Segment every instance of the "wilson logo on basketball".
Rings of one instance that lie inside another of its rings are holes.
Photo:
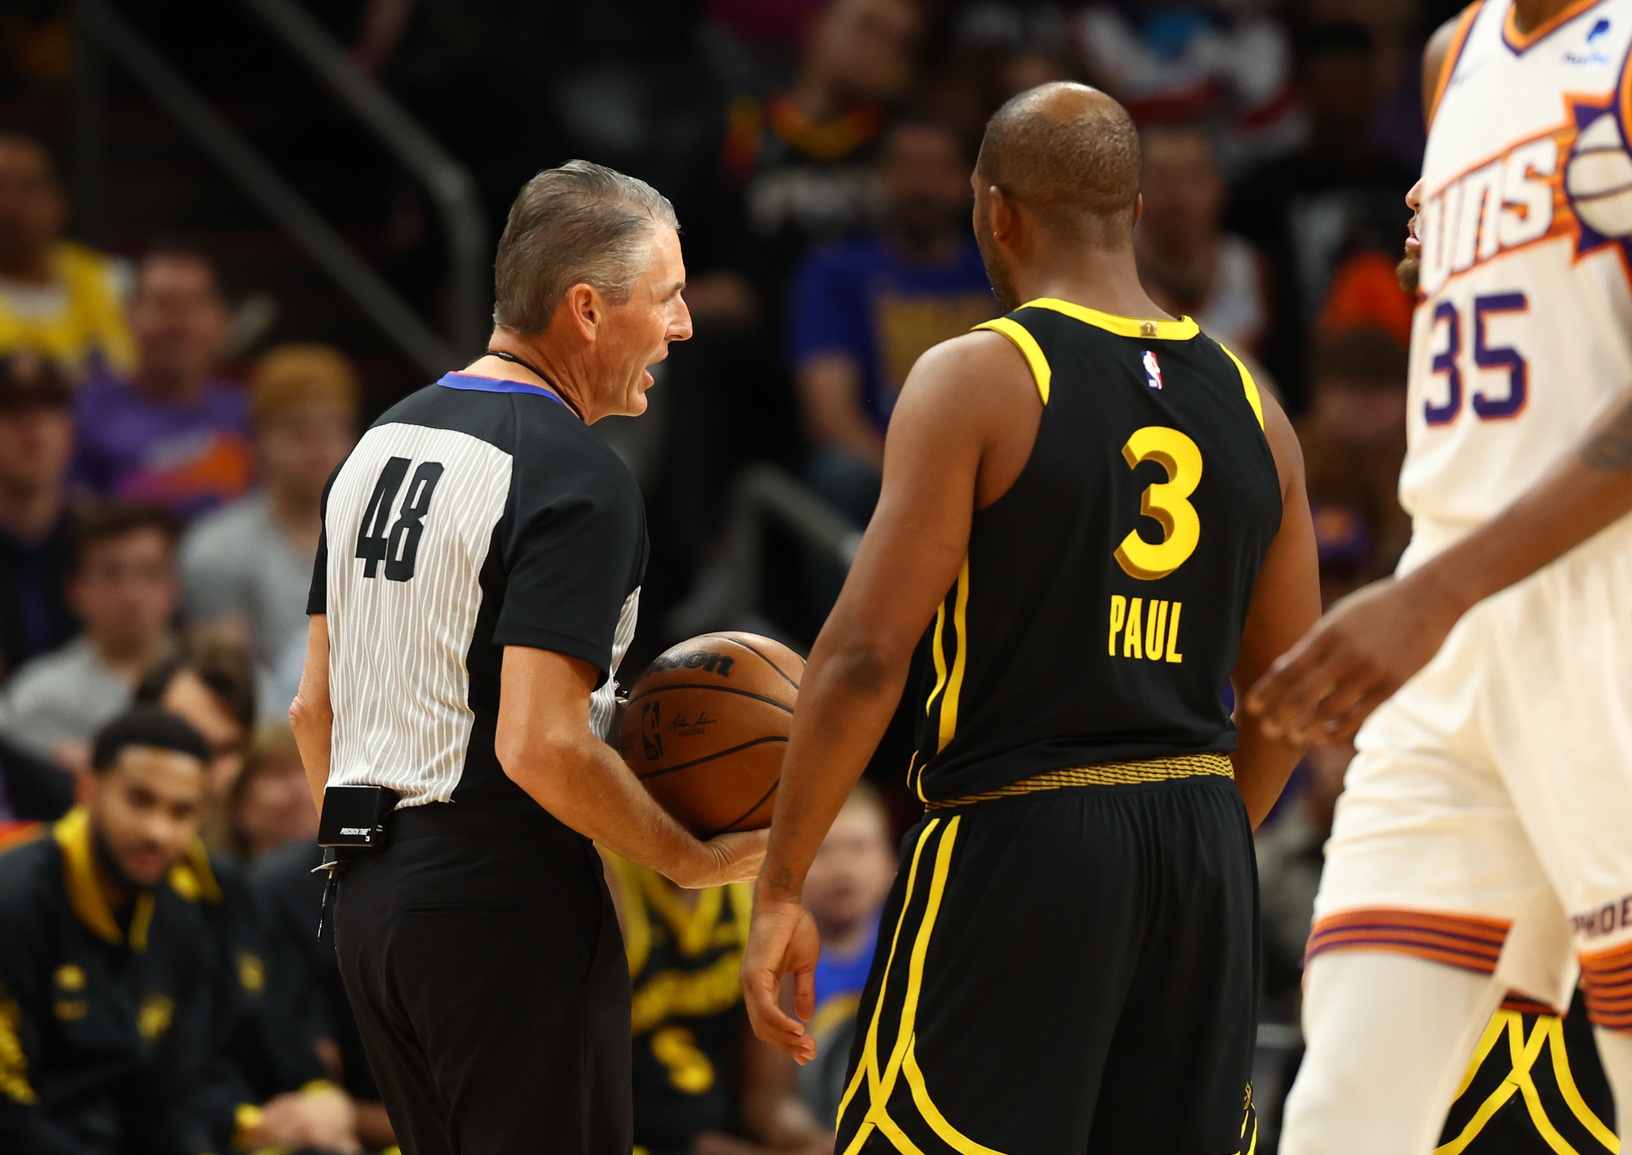
[[[661,656],[652,663],[650,670],[698,669],[724,677],[729,678],[735,659],[718,653],[702,651],[694,651],[687,653]]]

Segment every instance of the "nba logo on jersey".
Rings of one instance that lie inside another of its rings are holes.
[[[1145,349],[1142,359],[1149,387],[1156,390],[1162,390],[1164,386],[1162,372],[1159,362],[1154,352]]]

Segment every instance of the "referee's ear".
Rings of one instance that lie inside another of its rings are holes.
[[[601,324],[605,321],[606,303],[599,291],[586,282],[579,282],[568,288],[558,308],[557,318],[565,315],[574,331],[582,341],[592,344],[596,341]]]

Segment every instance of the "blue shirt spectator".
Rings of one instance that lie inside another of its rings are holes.
[[[907,256],[882,237],[869,236],[818,249],[801,266],[794,290],[791,340],[793,364],[802,367],[821,357],[842,357],[853,363],[866,413],[882,435],[908,370],[926,349],[996,315],[996,306],[973,237],[963,238],[940,259],[927,261]]]
[[[796,377],[807,439],[814,451],[806,479],[824,499],[859,525],[870,517],[880,480],[885,430],[898,393],[914,361],[932,345],[960,334],[998,312],[977,248],[970,235],[969,156],[957,131],[942,122],[906,118],[891,125],[884,138],[876,174],[882,198],[882,224],[879,231],[811,252],[796,275],[790,306],[790,358]]]

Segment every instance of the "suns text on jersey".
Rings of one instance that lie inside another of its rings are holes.
[[[1425,196],[1417,228],[1422,244],[1419,286],[1424,298],[1436,295],[1450,280],[1503,255],[1550,238],[1567,237],[1574,241],[1576,259],[1621,239],[1623,232],[1604,223],[1606,214],[1613,220],[1620,211],[1606,204],[1601,187],[1606,166],[1627,164],[1618,118],[1608,103],[1566,96],[1568,110],[1565,123],[1513,146],[1504,153],[1479,163]]]

